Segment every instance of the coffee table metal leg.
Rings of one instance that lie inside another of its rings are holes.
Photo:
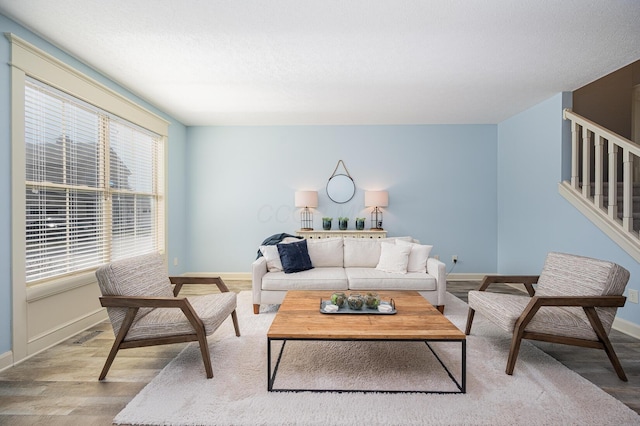
[[[267,357],[267,368],[268,378],[267,376],[268,382],[268,391],[272,391],[272,384],[273,386],[271,375],[271,340],[272,339],[268,338]]]
[[[461,379],[462,387],[461,389],[462,393],[466,393],[466,339],[462,341],[462,358],[461,363],[462,377]]]
[[[432,347],[429,343],[432,342],[453,342],[453,340],[442,340],[434,339],[436,340],[423,341],[449,376],[459,390],[459,392],[435,392],[438,393],[466,393],[466,339],[459,340],[461,344],[461,377],[460,382],[456,379],[449,369]]]
[[[268,367],[267,365],[268,375],[268,391],[273,391],[273,386],[277,372],[282,356],[286,342],[286,339],[274,339],[268,338],[267,359]],[[273,371],[273,376],[271,373],[272,358],[271,355],[271,344],[272,340],[282,340],[282,346],[279,352],[276,364]]]

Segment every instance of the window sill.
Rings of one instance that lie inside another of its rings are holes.
[[[27,287],[26,292],[26,296],[27,302],[32,302],[65,292],[97,282],[94,271],[91,271],[72,276],[65,277]]]

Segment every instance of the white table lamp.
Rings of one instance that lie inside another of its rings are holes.
[[[374,207],[374,209],[371,213],[371,229],[382,230],[382,219],[383,217],[382,212],[378,207],[384,207],[388,206],[388,191],[365,191],[365,207]]]
[[[314,208],[318,206],[318,196],[317,191],[295,191],[295,207],[303,207],[300,220],[301,224],[301,230],[313,230],[313,216],[312,212],[309,208]]]

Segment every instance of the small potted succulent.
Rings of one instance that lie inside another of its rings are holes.
[[[365,303],[365,304],[367,308],[376,309],[380,303],[380,298],[378,294],[374,292],[367,292],[365,296],[364,295]]]
[[[357,230],[363,230],[365,225],[365,218],[356,218],[355,221],[356,221],[356,225],[355,225]]]
[[[332,304],[339,306],[337,307],[342,307],[346,301],[347,297],[344,292],[336,292],[332,294],[331,299]]]
[[[332,224],[332,219],[334,218],[328,217],[323,217],[322,220],[323,226],[323,230],[331,230]]]
[[[347,303],[349,307],[353,310],[360,310],[363,308],[365,301],[364,297],[361,294],[357,293],[352,293],[348,296],[347,301]]]
[[[346,217],[340,217],[338,218],[339,224],[339,229],[342,230],[346,230],[348,226],[348,220],[350,220]]]

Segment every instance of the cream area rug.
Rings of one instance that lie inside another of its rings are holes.
[[[214,379],[206,379],[198,345],[190,344],[113,419],[116,424],[185,425],[350,425],[354,424],[381,425],[639,425],[640,415],[529,343],[524,341],[513,377],[504,373],[510,340],[509,336],[477,315],[472,332],[467,341],[467,394],[455,394],[332,392],[267,392],[267,331],[278,307],[273,307],[257,316],[252,313],[251,292],[241,292],[238,299],[238,314],[242,337],[235,337],[231,321],[227,320],[209,340],[214,374]],[[275,382],[275,388],[354,389],[372,389],[455,390],[453,383],[423,342],[291,342],[286,344]],[[460,344],[434,343],[433,347],[455,376],[460,377]],[[448,293],[446,304],[446,316],[463,331],[468,305]]]

